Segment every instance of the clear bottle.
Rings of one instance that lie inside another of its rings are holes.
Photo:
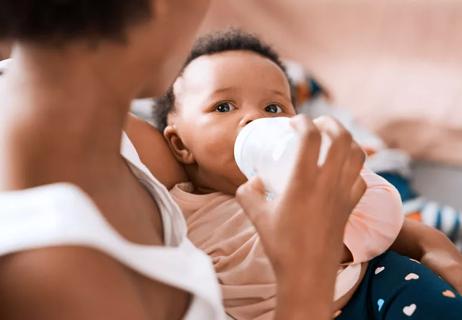
[[[300,136],[290,123],[290,118],[284,117],[278,117],[274,118],[263,118],[252,121],[241,130],[236,140],[234,147],[234,154],[235,160],[239,168],[248,179],[249,179],[257,174],[262,180],[271,199],[281,193],[285,188],[289,180],[291,171],[296,159],[300,141]],[[322,164],[325,160],[328,148],[330,144],[328,136],[323,133],[319,159],[317,164]]]

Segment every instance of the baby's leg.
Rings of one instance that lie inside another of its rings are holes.
[[[433,319],[444,320],[451,319],[458,320],[462,319],[462,298],[452,287],[426,267],[415,261],[391,251],[371,260],[366,275],[357,291],[348,304],[341,311],[336,319],[372,319],[383,320],[418,319]]]

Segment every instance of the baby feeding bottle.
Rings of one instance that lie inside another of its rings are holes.
[[[263,118],[252,121],[241,130],[236,140],[234,147],[234,154],[235,160],[239,168],[248,179],[256,175],[261,178],[270,197],[280,194],[284,189],[288,181],[291,170],[295,162],[300,142],[300,134],[290,125],[290,118],[284,117],[277,117],[275,118]],[[330,143],[327,135],[322,133],[321,147],[318,165],[321,165],[325,160]]]

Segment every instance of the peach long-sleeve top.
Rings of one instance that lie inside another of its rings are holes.
[[[205,194],[194,194],[194,189],[191,183],[180,183],[171,190],[171,194],[184,213],[188,227],[188,236],[193,243],[208,254],[211,258],[222,290],[225,308],[228,314],[237,319],[272,319],[276,303],[276,281],[272,267],[264,252],[258,235],[252,224],[234,197],[220,192]],[[403,218],[401,200],[396,189],[382,178],[364,168],[361,174],[367,185],[367,190],[349,218],[345,231],[344,243],[351,253],[354,261],[340,266],[337,278],[335,298],[337,302],[349,293],[359,284],[368,261],[386,251],[395,240],[402,226]],[[294,244],[294,251],[298,246]]]

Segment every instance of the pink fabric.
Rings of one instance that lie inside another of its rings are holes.
[[[188,225],[188,236],[196,246],[203,250],[211,257],[221,285],[226,311],[236,319],[272,319],[274,314],[276,289],[275,278],[271,265],[265,255],[258,236],[253,226],[233,196],[217,192],[203,195],[193,194],[193,187],[189,182],[175,186],[170,193],[183,211]],[[348,222],[345,233],[345,244],[353,254],[354,263],[364,263],[388,249],[397,236],[403,222],[400,199],[396,190],[384,180],[368,170],[363,170],[362,175],[368,186],[367,191],[353,212]],[[356,272],[343,272],[344,267],[339,267],[339,275],[337,279],[337,289],[346,290],[350,289],[360,280]]]
[[[361,175],[367,184],[367,188],[366,192],[354,210],[350,217],[345,230],[344,242],[353,254],[354,262],[357,263],[368,261],[386,251],[395,240],[402,226],[404,220],[401,199],[396,189],[384,179],[369,170],[364,169]]]

